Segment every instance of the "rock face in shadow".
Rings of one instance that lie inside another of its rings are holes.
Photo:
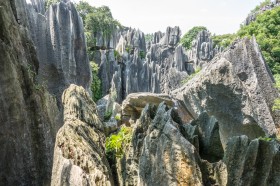
[[[52,181],[51,185],[55,186],[62,185],[102,185],[107,186],[114,185],[110,168],[105,155],[105,136],[103,132],[103,125],[99,119],[97,113],[96,105],[91,99],[86,90],[81,87],[74,85],[70,85],[70,87],[64,91],[63,95],[64,115],[64,125],[57,133],[54,156],[52,175]]]
[[[183,100],[186,106],[196,119],[204,110],[209,116],[213,116],[219,121],[219,129],[223,145],[225,145],[229,137],[241,135],[246,135],[251,139],[266,135],[268,136],[276,134],[279,123],[276,117],[274,118],[271,110],[273,101],[278,95],[273,85],[273,80],[270,72],[262,57],[257,44],[254,40],[244,39],[236,44],[233,49],[230,49],[214,59],[195,77],[179,89],[172,92],[179,100]]]
[[[89,90],[91,79],[91,72],[87,55],[86,50],[85,38],[83,28],[83,23],[73,3],[69,2],[65,3],[60,1],[60,3],[54,4],[47,8],[47,12],[43,15],[35,11],[31,5],[27,6],[28,14],[28,26],[34,43],[36,47],[36,51],[39,61],[39,82],[45,84],[51,93],[56,95],[60,102],[62,93],[71,83],[82,86],[87,90]]]
[[[60,118],[60,113],[56,105],[56,99],[48,93],[45,89],[36,79],[38,72],[39,62],[37,58],[35,48],[32,43],[24,26],[18,23],[16,19],[18,14],[14,1],[3,0],[0,3],[0,55],[1,62],[0,71],[0,143],[1,154],[0,152],[0,185],[49,185],[50,183],[55,135],[61,125]]]
[[[240,136],[238,137],[234,137],[229,140],[225,153],[224,160],[223,160],[227,166],[228,177],[227,184],[228,186],[241,185],[279,185],[280,181],[280,153],[279,149],[280,145],[278,141],[272,140],[273,141],[262,139],[255,139],[250,141],[247,136]]]

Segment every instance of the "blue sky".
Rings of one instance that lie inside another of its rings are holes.
[[[183,33],[194,26],[205,26],[213,33],[220,34],[233,33],[237,31],[240,25],[250,11],[250,10],[264,0],[139,0],[87,0],[91,5],[96,6],[106,5],[109,6],[115,19],[119,20],[124,25],[139,29],[146,33],[150,33],[158,31],[165,31],[167,26],[180,26]]]

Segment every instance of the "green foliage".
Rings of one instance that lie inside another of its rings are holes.
[[[45,3],[45,9],[47,10],[48,9],[50,5],[60,2],[60,0],[46,0]]]
[[[260,140],[269,142],[273,140],[273,138],[265,137],[259,137],[258,139]]]
[[[190,75],[180,82],[183,84],[187,83],[187,82],[197,75],[201,70],[201,68],[197,68],[194,73]]]
[[[145,34],[145,42],[147,42],[147,43],[152,41],[153,39],[153,34]]]
[[[106,151],[107,156],[108,154],[112,155],[112,154],[117,157],[120,158],[122,157],[125,151],[125,150],[131,141],[132,137],[132,128],[128,127],[122,126],[120,130],[116,135],[112,135],[106,139],[106,145],[105,143]]]
[[[113,18],[110,10],[109,7],[105,6],[102,6],[97,8],[93,7],[90,9],[89,13],[85,15],[85,31],[91,33],[90,37],[96,38],[97,33],[102,33],[103,35],[103,37],[107,38],[111,35],[113,30],[122,26],[118,21]]]
[[[92,70],[92,79],[91,90],[93,95],[93,99],[95,102],[100,99],[102,95],[101,88],[101,81],[98,76],[98,72],[99,68],[97,64],[92,61],[90,63]]]
[[[108,111],[106,111],[104,115],[104,121],[106,121],[110,120],[110,119],[112,115],[112,111],[110,110]]]
[[[225,48],[229,46],[237,37],[236,34],[226,34],[222,35],[215,35],[211,37],[213,41],[214,45],[214,47],[218,46],[216,45],[221,46]]]
[[[237,35],[240,37],[246,37],[244,36],[250,37],[254,35],[255,35],[257,41],[260,46],[263,55],[265,59],[273,73],[274,74],[280,74],[280,31],[279,33],[280,27],[280,7],[276,7],[276,8],[266,11],[262,14],[257,15],[256,21],[255,21],[246,26],[242,26],[238,32]]]
[[[117,61],[121,61],[122,57],[117,50],[114,50],[114,56]]]
[[[143,51],[141,51],[140,50],[139,55],[141,59],[145,59],[146,55],[147,54]]]
[[[270,4],[272,2],[269,0],[265,0],[265,1],[260,3],[260,5],[256,6],[252,11],[251,9],[251,13],[254,13],[258,11],[262,8],[265,7],[265,6]]]
[[[85,20],[87,15],[94,12],[94,7],[92,7],[89,3],[84,0],[80,0],[82,1],[78,1],[80,2],[76,4],[76,8],[82,18],[82,19],[85,25]]]
[[[190,49],[192,45],[192,41],[197,37],[198,33],[204,30],[207,30],[207,28],[203,26],[197,26],[195,27],[194,27],[187,32],[181,39],[180,42],[182,45],[183,46],[187,49]]]
[[[280,74],[276,74],[274,75],[275,83],[275,87],[279,92],[280,90]],[[276,98],[274,101],[273,108],[272,106],[272,111],[280,110],[280,98]]]
[[[122,120],[121,119],[121,115],[120,114],[116,114],[115,119],[118,121]]]
[[[133,52],[133,48],[129,45],[127,45],[125,49],[129,54]]]

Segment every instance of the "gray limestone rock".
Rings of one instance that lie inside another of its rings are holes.
[[[272,185],[280,185],[280,165],[279,161],[280,153],[279,149],[280,145],[278,141],[274,140],[256,139],[250,141],[247,136],[239,136],[231,138],[229,141],[225,152],[224,161],[226,165],[228,174],[227,179],[227,186],[244,185],[261,185],[265,186]]]
[[[55,186],[64,185],[100,185],[109,186],[114,184],[111,171],[105,155],[105,136],[103,133],[104,127],[98,117],[95,103],[91,99],[89,94],[81,87],[74,85],[70,85],[70,87],[64,91],[62,99],[64,107],[64,126],[57,132],[52,173],[52,180],[51,185]]]
[[[36,47],[36,51],[39,62],[39,76],[38,78],[40,82],[45,84],[51,93],[56,95],[59,102],[61,99],[62,92],[72,83],[83,86],[87,90],[89,91],[91,80],[91,72],[87,55],[86,50],[85,38],[83,28],[83,23],[73,3],[69,2],[65,3],[61,2],[56,4],[51,5],[44,16],[36,11],[31,7],[29,7],[28,18],[30,34],[31,34],[33,42]]]
[[[16,3],[23,3],[20,10],[15,7],[15,1],[1,0],[0,5],[0,60],[1,62],[0,71],[0,147],[1,151],[0,156],[0,185],[49,185],[51,178],[51,171],[55,138],[56,133],[61,125],[62,118],[56,104],[56,99],[48,93],[44,87],[36,81],[39,63],[36,54],[35,48],[30,39],[24,25],[18,22],[15,15],[19,15],[26,6],[24,1]]]
[[[122,185],[188,185],[203,185],[202,174],[199,167],[200,161],[198,154],[193,145],[186,140],[182,135],[180,131],[180,126],[181,124],[177,114],[173,109],[168,109],[165,104],[161,103],[158,107],[147,105],[143,110],[141,116],[134,127],[132,141],[122,160],[122,166],[119,171],[119,183]]]
[[[276,134],[279,127],[277,119],[272,113],[271,109],[274,99],[278,96],[273,84],[273,80],[267,67],[262,57],[257,44],[254,40],[244,39],[237,43],[234,48],[226,51],[222,54],[214,58],[200,73],[187,83],[183,87],[173,91],[173,95],[184,102],[187,108],[196,119],[202,112],[207,112],[208,116],[213,116],[219,121],[219,130],[222,143],[224,147],[229,137],[246,134],[250,140],[264,135],[270,136]]]
[[[162,45],[173,47],[177,45],[180,39],[181,33],[181,31],[179,27],[177,26],[173,27],[175,28],[167,27],[166,31],[164,35],[161,39],[159,43]]]

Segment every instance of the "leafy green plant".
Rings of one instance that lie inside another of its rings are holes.
[[[258,139],[263,141],[267,141],[268,142],[273,140],[273,138],[265,137],[259,137]]]
[[[197,68],[194,73],[190,75],[180,82],[183,84],[187,83],[187,82],[197,75],[201,70],[201,68]]]
[[[213,41],[214,45],[214,49],[217,46],[221,46],[225,48],[229,46],[237,37],[236,34],[226,34],[222,35],[215,35],[211,37]]]
[[[129,54],[133,52],[133,48],[129,45],[127,45],[125,49]]]
[[[114,56],[117,61],[121,61],[122,57],[121,56],[117,50],[114,50]]]
[[[272,107],[272,111],[275,111],[280,110],[280,98],[276,98],[274,101],[274,103]],[[275,83],[275,87],[279,92],[280,90],[280,74],[276,74],[277,75],[274,75]]]
[[[106,152],[107,156],[109,154],[117,157],[120,158],[122,157],[125,151],[125,150],[131,141],[132,137],[132,128],[124,126],[122,126],[120,130],[117,134],[114,134],[107,138],[106,141],[105,148],[106,146]]]
[[[101,98],[102,97],[101,82],[101,81],[98,76],[98,72],[99,68],[97,64],[92,61],[91,60],[90,64],[92,68],[92,79],[91,90],[93,94],[93,97],[92,97],[95,102]]]
[[[106,111],[104,115],[104,121],[106,121],[110,120],[110,119],[112,115],[112,111],[110,110],[108,111]]]
[[[194,27],[187,32],[181,39],[180,42],[182,45],[183,46],[187,49],[191,49],[192,43],[194,39],[196,39],[197,36],[199,32],[204,31],[202,30],[207,30],[207,28],[203,26],[196,26]]]
[[[118,121],[122,120],[121,119],[121,114],[117,113],[119,114],[116,114],[115,119]]]
[[[141,59],[145,59],[146,55],[147,54],[143,51],[141,51],[140,50],[139,55]]]
[[[271,70],[272,70],[273,74],[280,74],[280,31],[279,33],[280,27],[280,7],[276,7],[271,10],[268,10],[263,13],[258,15],[255,21],[251,22],[249,25],[241,27],[237,34],[240,37],[250,37],[254,35],[256,38],[257,42],[259,45],[263,55]]]
[[[153,34],[145,34],[145,42],[152,42],[153,38]]]

